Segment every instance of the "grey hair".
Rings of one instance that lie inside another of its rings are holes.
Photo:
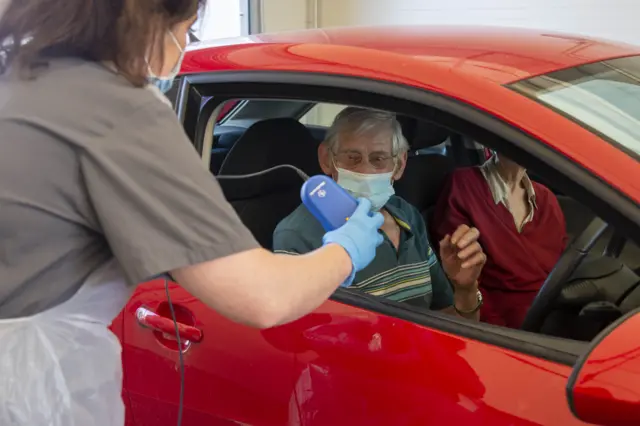
[[[387,131],[391,131],[392,137],[392,154],[395,155],[403,154],[409,150],[409,145],[402,131],[402,127],[396,118],[395,114],[384,111],[352,107],[347,107],[336,116],[330,128],[328,129],[324,143],[333,153],[337,149],[341,134],[348,133],[354,135],[368,134],[374,132]]]

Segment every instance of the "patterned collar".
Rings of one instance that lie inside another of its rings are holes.
[[[494,201],[496,205],[501,203],[510,210],[508,199],[508,186],[500,174],[497,167],[497,157],[494,155],[480,167],[482,173],[489,186]],[[531,222],[534,215],[534,210],[537,210],[536,195],[531,181],[526,173],[523,177],[523,182],[529,204],[529,213],[522,224],[516,224],[520,232],[524,224]]]

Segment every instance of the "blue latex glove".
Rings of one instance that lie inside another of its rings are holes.
[[[341,286],[348,286],[352,283],[356,273],[366,267],[374,259],[377,247],[383,242],[383,236],[378,231],[384,222],[384,217],[380,212],[370,213],[371,205],[370,201],[364,198],[358,198],[358,206],[347,222],[339,228],[325,234],[323,238],[323,245],[334,243],[343,247],[350,256],[353,266],[352,272]]]

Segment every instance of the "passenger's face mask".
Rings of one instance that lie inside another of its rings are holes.
[[[170,73],[166,76],[160,77],[155,75],[155,74],[148,65],[149,71],[149,75],[148,79],[149,83],[154,85],[163,93],[167,93],[171,88],[173,84],[175,78],[179,72],[185,55],[185,50],[180,44],[173,32],[169,31],[169,34],[176,45],[180,52],[180,55],[177,62]]]
[[[337,183],[353,196],[357,198],[362,197],[366,198],[371,202],[373,211],[379,211],[395,193],[392,183],[394,172],[374,174],[365,174],[354,172],[341,168],[336,168],[338,173]]]

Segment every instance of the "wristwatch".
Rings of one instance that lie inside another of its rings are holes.
[[[474,313],[478,311],[482,305],[483,303],[483,298],[482,294],[479,289],[477,292],[477,304],[473,309],[469,310],[461,310],[456,307],[455,302],[453,305],[454,308],[457,313],[461,315],[469,315]]]

